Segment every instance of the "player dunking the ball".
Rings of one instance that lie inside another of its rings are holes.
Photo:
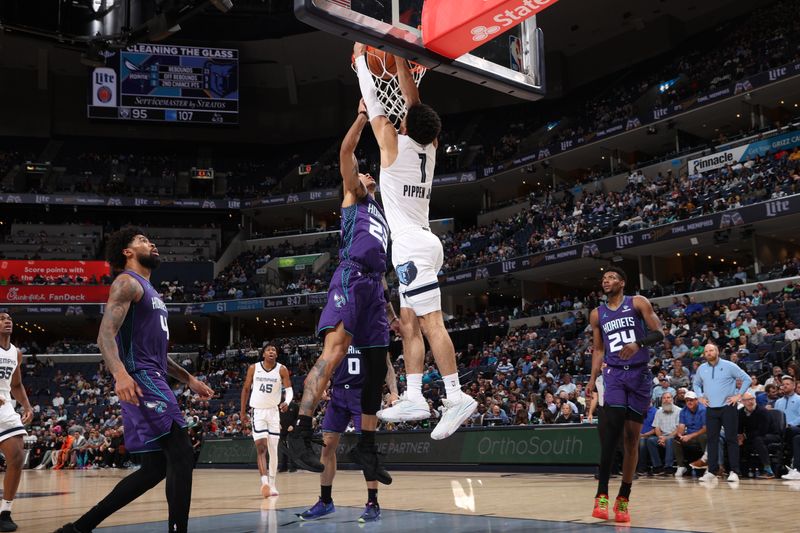
[[[441,309],[441,293],[438,283],[438,273],[443,263],[443,246],[429,228],[429,207],[441,121],[435,110],[420,101],[419,92],[405,59],[396,57],[398,83],[407,108],[399,133],[389,120],[379,100],[365,55],[366,49],[363,44],[355,43],[354,54],[359,83],[374,134],[380,147],[381,159],[380,184],[392,240],[392,261],[400,283],[401,331],[407,376],[407,391],[395,405],[381,411],[378,415],[382,420],[393,422],[427,419],[430,415],[429,407],[422,393],[424,354],[423,334],[428,341],[445,385],[446,397],[443,401],[442,417],[430,435],[434,439],[443,439],[454,433],[477,408],[475,400],[462,392],[457,371],[454,346],[445,327]]]
[[[152,271],[160,264],[158,250],[139,228],[125,227],[109,236],[107,243],[107,259],[115,270],[123,270],[113,282],[100,326],[98,342],[105,364],[115,381],[115,392],[120,399],[124,429],[125,446],[130,453],[141,454],[141,468],[120,481],[108,495],[79,519],[60,528],[57,533],[89,533],[110,515],[127,505],[166,478],[169,532],[187,532],[191,496],[194,455],[183,414],[167,381],[167,375],[185,384],[202,399],[211,399],[213,391],[167,356],[169,336],[167,307],[149,281]]]
[[[383,210],[374,197],[376,182],[372,176],[359,173],[355,150],[367,121],[366,113],[362,104],[353,124],[344,138],[340,151],[340,169],[343,180],[344,197],[341,212],[341,235],[340,262],[329,286],[327,303],[320,316],[317,333],[324,336],[322,353],[306,377],[297,424],[287,439],[288,450],[293,460],[302,468],[316,472],[323,472],[324,468],[312,446],[312,415],[334,371],[346,355],[351,345],[359,349],[362,354],[366,373],[360,399],[362,414],[359,441],[353,453],[354,458],[362,467],[367,482],[376,481],[390,485],[392,478],[379,461],[375,441],[377,422],[376,414],[381,405],[383,385],[387,371],[387,353],[390,326],[396,328],[398,320],[385,293],[386,252],[388,243],[388,231]]]
[[[638,460],[639,439],[651,392],[652,377],[648,367],[649,355],[647,347],[657,343],[663,339],[662,326],[648,299],[641,296],[624,296],[626,274],[621,268],[609,267],[602,276],[602,289],[608,300],[590,313],[590,318],[593,334],[593,352],[591,376],[586,390],[590,400],[595,388],[595,384],[604,359],[607,366],[603,369],[604,393],[603,417],[605,429],[602,435],[600,468],[593,517],[608,520],[608,486],[614,454],[621,435],[623,436],[624,450],[622,483],[613,508],[616,522],[631,522],[628,507],[633,478]]]
[[[13,331],[13,319],[9,313],[3,311],[0,315],[0,448],[6,460],[6,470],[3,482],[3,495],[0,510],[0,531],[16,531],[17,525],[11,518],[12,505],[19,485],[25,456],[24,451],[23,436],[27,434],[24,425],[30,423],[33,417],[33,411],[22,383],[20,368],[22,361],[22,354],[11,342],[11,335]],[[14,399],[23,406],[22,418],[14,409]]]
[[[249,422],[247,405],[253,409],[252,424],[252,433],[257,451],[257,462],[261,480],[261,497],[279,496],[276,484],[278,465],[278,448],[280,437],[280,412],[285,412],[294,397],[288,369],[277,361],[277,347],[268,343],[263,350],[263,361],[252,365],[248,369],[241,394],[241,411],[240,418],[245,427]],[[281,403],[282,393],[285,389],[285,400]],[[269,459],[269,469],[266,463],[268,453]]]
[[[359,350],[351,346],[345,359],[338,365],[331,381],[330,400],[327,405],[322,423],[323,439],[322,459],[325,469],[320,475],[321,494],[317,503],[307,510],[297,516],[304,520],[314,520],[335,512],[335,508],[332,497],[332,486],[337,467],[336,454],[341,435],[347,428],[351,420],[356,432],[360,431],[362,414],[361,409],[361,395],[366,376],[362,355]],[[367,481],[368,499],[365,508],[358,521],[362,523],[378,520],[381,513],[378,501],[378,481]],[[397,399],[397,384],[394,369],[389,360],[387,352],[387,367],[386,382],[392,398]]]

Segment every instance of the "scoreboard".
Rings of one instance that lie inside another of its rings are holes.
[[[237,124],[239,107],[238,89],[239,79],[238,50],[174,45],[136,44],[106,54],[106,66],[93,68],[88,98],[87,113],[89,118],[114,120],[226,124]]]

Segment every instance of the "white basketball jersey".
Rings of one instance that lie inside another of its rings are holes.
[[[11,380],[18,363],[18,355],[17,348],[11,343],[8,350],[6,350],[0,347],[0,398],[7,400],[11,399]]]
[[[270,371],[265,370],[262,361],[255,365],[255,370],[249,403],[250,407],[260,409],[274,408],[280,405],[282,394],[282,380],[280,374],[280,370],[283,365],[276,363],[275,367]]]
[[[398,134],[398,149],[397,158],[390,167],[380,169],[380,190],[388,224],[393,237],[407,230],[429,227],[429,206],[436,159],[436,147],[432,144],[422,146],[405,135]]]

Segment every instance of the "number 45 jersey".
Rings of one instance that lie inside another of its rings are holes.
[[[269,409],[274,408],[280,405],[282,396],[282,380],[280,374],[280,370],[283,365],[276,363],[275,367],[269,371],[264,368],[263,361],[255,364],[255,369],[252,388],[249,403],[250,407],[257,409]]]
[[[598,317],[603,336],[605,350],[604,359],[609,366],[616,367],[646,365],[649,361],[649,351],[642,346],[628,361],[620,359],[619,354],[623,346],[646,336],[646,326],[643,318],[634,306],[633,297],[625,296],[620,306],[615,310],[610,309],[607,304],[603,304],[598,307]]]

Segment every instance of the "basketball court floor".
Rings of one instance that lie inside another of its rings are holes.
[[[422,531],[480,532],[579,531],[620,529],[613,521],[601,522],[590,517],[596,484],[591,475],[424,472],[394,472],[394,483],[379,492],[384,517],[378,522],[363,524],[357,522],[367,496],[361,472],[339,471],[334,483],[335,513],[314,522],[301,522],[295,515],[315,503],[319,493],[319,476],[304,472],[278,474],[280,496],[264,500],[259,496],[259,478],[255,470],[232,470],[204,469],[195,471],[192,508],[189,530],[194,533],[250,532],[267,533],[278,531],[343,532],[360,530],[386,533]],[[797,531],[796,513],[800,482],[773,480],[743,480],[734,486],[724,481],[707,488],[694,479],[642,478],[635,482],[631,500],[632,524],[625,531]],[[25,471],[13,514],[21,532],[46,533],[77,517],[104,496],[127,471],[97,470],[93,471]],[[112,533],[166,532],[166,510],[163,483],[107,520],[97,531]],[[612,479],[611,490],[615,494],[620,479]]]

